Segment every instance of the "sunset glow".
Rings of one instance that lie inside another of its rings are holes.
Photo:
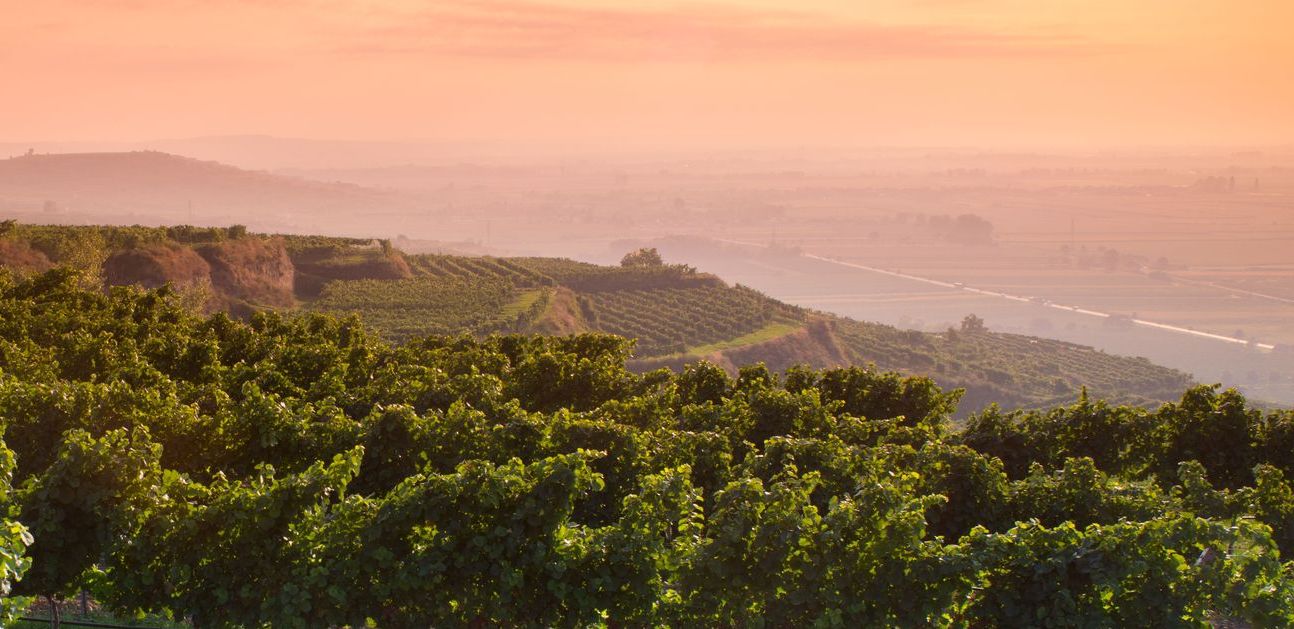
[[[1288,143],[1294,139],[1294,39],[1288,36],[1294,5],[1277,1],[1234,2],[945,0],[856,2],[573,2],[502,0],[442,3],[311,0],[201,2],[145,0],[15,2],[0,1],[0,77],[5,94],[0,136],[10,140],[109,140],[252,133],[302,137],[504,142],[546,148],[702,148],[845,145],[1107,146]]]

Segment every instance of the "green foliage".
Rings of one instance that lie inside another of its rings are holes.
[[[1017,479],[1023,477],[1033,463],[1039,463],[1049,468],[1060,467],[1067,459],[1086,457],[1092,459],[1098,468],[1113,472],[1131,471],[1141,463],[1142,452],[1137,451],[1146,440],[1138,437],[1150,426],[1145,411],[1130,407],[1111,406],[1102,401],[1091,401],[1084,392],[1077,403],[1043,412],[1023,411],[1004,413],[995,406],[969,418],[958,439],[961,443],[1002,459],[1010,476]]]
[[[1232,510],[1251,515],[1272,529],[1272,538],[1279,548],[1288,552],[1294,551],[1294,489],[1281,470],[1269,465],[1258,465],[1254,472],[1256,479],[1254,486],[1241,489],[1232,499],[1238,508],[1233,507]]]
[[[36,541],[30,547],[32,568],[15,589],[19,592],[58,598],[77,585],[82,585],[85,574],[96,562],[133,534],[139,517],[147,511],[160,477],[160,448],[148,441],[147,430],[139,429],[134,433],[118,428],[97,439],[83,431],[68,431],[52,463],[45,471],[24,483],[18,498],[21,505],[20,520],[29,526]]]
[[[1004,413],[993,407],[970,419],[958,440],[970,446],[1003,459],[1013,477],[1019,478],[1032,462],[1055,468],[1071,457],[1093,458],[1098,468],[1113,474],[1138,475],[1149,473],[1166,483],[1176,479],[1181,462],[1199,461],[1210,478],[1231,489],[1253,483],[1253,465],[1262,462],[1286,468],[1290,459],[1286,450],[1288,411],[1274,411],[1265,416],[1260,410],[1249,407],[1243,397],[1233,389],[1219,392],[1217,386],[1199,386],[1188,389],[1177,403],[1166,404],[1154,411],[1131,407],[1113,407],[1101,402],[1091,402],[1085,394],[1075,405],[1043,412],[1036,411]]]
[[[684,402],[693,403],[718,403],[726,396],[732,384],[725,371],[712,363],[700,361],[686,366],[676,380],[679,392]]]
[[[855,416],[873,419],[894,419],[904,426],[926,425],[938,427],[954,412],[961,393],[957,391],[944,393],[928,378],[906,378],[892,372],[878,372],[874,370],[852,367],[824,371],[816,385],[826,400],[842,402],[841,411]]]
[[[359,468],[359,449],[335,457],[329,465],[319,461],[300,474],[277,478],[273,466],[263,465],[249,478],[238,482],[219,477],[205,487],[173,474],[166,478],[152,508],[141,518],[135,540],[113,556],[108,563],[108,584],[101,586],[101,596],[108,602],[123,609],[168,609],[182,612],[200,626],[256,626],[266,622],[276,625],[288,620],[292,626],[302,626],[309,609],[290,569],[297,552],[311,552],[295,540],[303,526],[318,525],[334,499],[343,499],[346,485]]]
[[[1036,520],[1047,526],[1055,526],[1070,521],[1080,527],[1095,523],[1151,520],[1170,510],[1169,500],[1155,483],[1147,481],[1129,481],[1110,476],[1098,470],[1090,458],[1068,459],[1061,469],[1049,473],[1036,463],[1028,476],[1010,485],[1010,508],[1013,514],[1012,521]]]
[[[15,584],[20,581],[31,565],[31,558],[27,556],[28,549],[33,543],[34,539],[27,527],[17,520],[11,518],[12,492],[11,481],[15,466],[13,452],[0,441],[0,506],[3,506],[5,513],[0,516],[0,624],[6,625],[14,620],[20,612],[31,603],[30,597],[12,596]]]
[[[997,535],[978,528],[963,541],[961,550],[976,567],[979,583],[963,614],[992,626],[1085,627],[1102,626],[1203,626],[1217,619],[1236,619],[1262,626],[1283,626],[1294,620],[1294,594],[1264,528],[1245,521],[1233,526],[1190,517],[1079,527],[1069,521],[1051,529],[1029,521]]]
[[[624,267],[647,266],[663,266],[663,261],[658,251],[654,248],[642,248],[625,254],[620,263]]]
[[[1256,462],[1255,444],[1261,418],[1260,410],[1248,408],[1243,397],[1233,389],[1218,392],[1218,387],[1198,386],[1187,391],[1179,403],[1166,405],[1155,415],[1156,432],[1144,447],[1153,450],[1147,458],[1159,462],[1154,471],[1164,477],[1174,474],[1178,461],[1197,460],[1203,464],[1212,479],[1230,488],[1249,484],[1253,478],[1251,470]]]
[[[956,540],[970,531],[975,525],[997,528],[1001,526],[1006,515],[1009,489],[999,461],[982,455],[968,448],[940,443],[929,443],[911,454],[903,453],[899,457],[908,459],[903,466],[918,472],[920,493],[941,495],[947,498],[944,502],[932,505],[926,515],[932,533],[950,541]],[[899,451],[910,450],[910,447],[901,447]]]
[[[1253,411],[1238,393],[1189,389],[1181,402],[1152,411],[1088,400],[1046,411],[981,413],[958,432],[951,423],[961,391],[943,392],[932,380],[861,368],[773,372],[762,364],[741,366],[735,379],[708,362],[638,375],[626,369],[633,344],[619,336],[429,336],[389,345],[354,318],[259,313],[242,322],[223,315],[199,318],[170,291],[82,291],[73,273],[54,271],[20,280],[0,273],[0,418],[17,463],[0,449],[0,469],[13,470],[17,492],[0,491],[8,537],[0,540],[0,574],[17,592],[61,596],[83,587],[121,614],[147,612],[208,626],[1175,626],[1227,621],[1279,627],[1294,622],[1290,577],[1279,558],[1294,551],[1294,490],[1288,480],[1288,415]]]

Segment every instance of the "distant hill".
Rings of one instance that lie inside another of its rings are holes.
[[[217,161],[245,168],[264,170],[287,168],[331,169],[336,168],[369,168],[396,164],[433,163],[498,154],[501,148],[473,143],[457,143],[418,141],[325,140],[259,135],[221,135],[213,136],[126,141],[0,142],[0,156],[18,155],[32,149],[41,153],[116,153],[134,151],[158,151]],[[515,146],[508,146],[509,152],[515,153]]]
[[[1142,359],[1117,356],[1070,343],[985,330],[971,321],[960,329],[935,334],[858,321],[799,308],[682,265],[602,266],[555,258],[506,258],[404,253],[383,241],[315,236],[261,236],[223,228],[65,227],[8,224],[0,237],[0,265],[32,273],[61,263],[94,269],[108,285],[171,285],[191,293],[209,308],[243,314],[261,309],[356,314],[390,340],[403,341],[423,335],[514,333],[566,334],[600,331],[638,339],[634,369],[677,368],[703,358],[733,371],[737,365],[761,362],[778,371],[800,363],[820,367],[866,364],[914,375],[928,375],[941,385],[967,389],[963,412],[972,412],[993,401],[1007,407],[1042,407],[1074,400],[1085,386],[1091,395],[1119,402],[1147,405],[1174,399],[1192,382],[1189,376]]]
[[[205,222],[245,223],[264,228],[277,227],[266,223],[271,214],[308,224],[313,220],[347,218],[356,212],[404,206],[409,201],[395,193],[344,183],[324,182],[259,171],[246,170],[215,162],[198,160],[162,152],[142,151],[107,153],[28,154],[0,160],[0,211],[27,216],[38,210],[51,221],[70,216],[81,219],[112,215],[154,224],[194,222],[197,215]]]

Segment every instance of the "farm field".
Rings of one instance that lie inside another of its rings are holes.
[[[935,190],[857,191],[853,196],[861,214],[856,228],[835,222],[826,230],[830,209],[809,207],[796,212],[806,219],[778,231],[777,242],[807,253],[1015,295],[1036,296],[1097,311],[1126,314],[1229,336],[1241,330],[1245,337],[1272,344],[1294,343],[1294,270],[1294,202],[1288,170],[1272,170],[1230,175],[1237,181],[1235,192],[1202,192],[1183,187],[1137,185],[1037,188],[1038,178],[999,176],[986,178],[1002,188],[958,189],[955,195]],[[933,238],[917,224],[943,198],[957,201],[944,211],[975,213],[995,226],[992,245],[966,245]],[[745,238],[744,242],[768,243],[768,232]]]
[[[1269,344],[1294,344],[1294,328],[1287,323],[1294,320],[1294,301],[1287,303],[1194,281],[1178,281],[1171,271],[1159,277],[1126,271],[1114,272],[1038,268],[1030,271],[1024,266],[1009,268],[964,265],[924,266],[909,263],[907,272],[943,281],[1010,295],[1034,298],[1111,314],[1124,315]]]

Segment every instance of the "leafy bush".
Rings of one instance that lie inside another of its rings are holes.
[[[685,626],[1171,626],[1244,621],[1260,627],[1294,623],[1292,582],[1279,558],[1294,551],[1294,490],[1287,479],[1286,414],[1255,411],[1240,395],[1207,387],[1186,390],[1182,402],[1153,411],[1092,401],[1040,412],[980,414],[959,432],[952,423],[960,391],[943,392],[929,379],[859,368],[773,372],[762,365],[743,366],[735,379],[709,363],[639,374],[626,370],[632,342],[616,336],[428,336],[391,346],[354,318],[258,313],[246,321],[193,315],[172,290],[83,291],[74,273],[55,271],[20,279],[0,272],[0,419],[17,464],[0,449],[0,468],[14,471],[15,491],[0,494],[7,518],[0,577],[18,592],[60,597],[82,587],[120,613],[149,612],[206,626],[652,625]]]

